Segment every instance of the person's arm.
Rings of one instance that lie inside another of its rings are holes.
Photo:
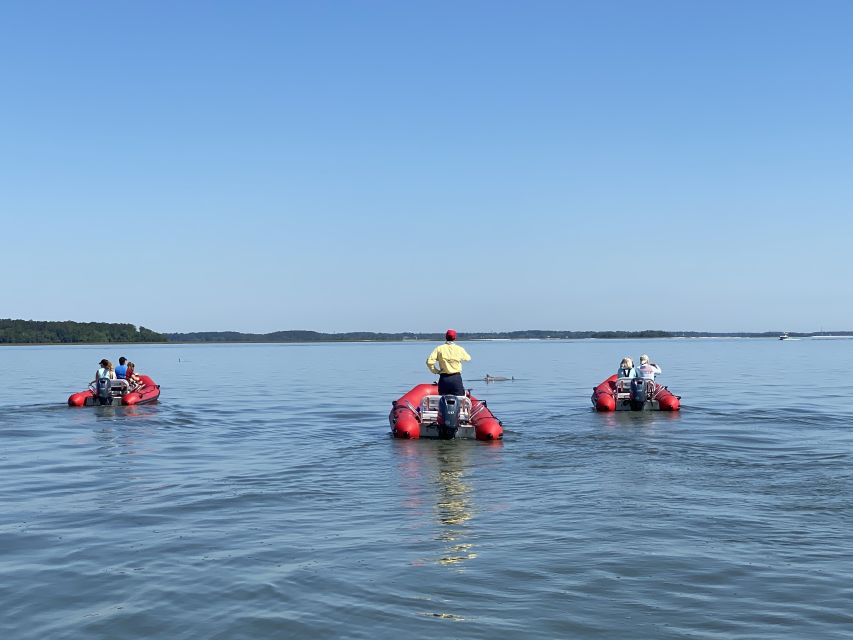
[[[651,365],[654,367],[655,367],[655,373],[658,375],[662,374],[662,370],[658,365],[654,364]]]
[[[437,361],[438,347],[436,347],[431,353],[427,359],[426,364],[428,368],[431,373],[439,373],[441,372],[435,369],[435,365]]]
[[[464,361],[470,361],[471,357],[464,348],[460,347],[462,351],[462,355],[461,360]]]

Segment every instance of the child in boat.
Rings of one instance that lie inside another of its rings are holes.
[[[128,361],[127,364],[127,369],[126,378],[128,382],[133,385],[140,386],[142,385],[141,378],[135,374],[135,363]]]

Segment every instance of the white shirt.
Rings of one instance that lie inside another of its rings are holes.
[[[641,364],[636,370],[638,377],[642,379],[647,379],[654,380],[656,375],[663,373],[660,367],[654,364],[648,363]]]

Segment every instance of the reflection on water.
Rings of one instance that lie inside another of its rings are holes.
[[[100,444],[99,452],[107,457],[118,455],[141,455],[154,451],[150,445],[150,441],[155,435],[158,424],[150,419],[157,416],[157,406],[153,404],[138,406],[110,405],[94,407],[94,416],[97,427],[93,432],[94,440]]]
[[[518,381],[488,387],[488,400],[507,427],[505,442],[405,441],[388,438],[387,401],[398,396],[412,362],[422,362],[424,344],[134,346],[134,360],[150,363],[167,392],[157,406],[68,408],[69,379],[104,355],[100,347],[2,349],[0,373],[0,541],[0,600],[5,604],[0,636],[20,640],[52,638],[369,638],[381,640],[442,634],[463,639],[630,638],[851,638],[850,585],[853,568],[853,508],[853,397],[844,392],[839,345],[803,342],[663,340],[652,345],[627,341],[477,343],[475,361],[484,373],[512,362]],[[652,351],[685,401],[681,413],[595,413],[588,394],[618,354]],[[244,402],[233,395],[259,368],[279,385]],[[796,385],[765,379],[767,371],[804,371]],[[30,397],[35,380],[53,395]],[[192,356],[193,367],[176,364],[178,355]],[[703,383],[688,388],[699,370]]]
[[[471,485],[465,481],[467,469],[466,465],[467,443],[451,443],[440,443],[440,448],[437,453],[438,471],[438,492],[435,512],[437,520],[441,525],[437,538],[447,545],[445,553],[437,562],[444,565],[455,565],[476,557],[475,546],[469,539],[473,539],[471,528],[467,523],[474,517],[472,504],[473,492]]]
[[[652,428],[660,424],[666,424],[677,422],[681,419],[681,412],[658,411],[631,411],[597,412],[593,409],[589,411],[601,425],[609,429],[614,429],[630,427],[641,427],[647,429]]]
[[[453,441],[418,441],[394,440],[401,454],[398,465],[401,485],[405,492],[404,504],[416,517],[423,516],[425,503],[429,505],[430,519],[437,527],[434,539],[443,543],[440,555],[432,561],[442,565],[456,565],[476,557],[471,521],[474,514],[472,485],[465,480],[468,473],[468,452],[473,443]]]
[[[111,405],[96,406],[93,408],[96,418],[101,419],[107,419],[129,417],[150,418],[156,416],[159,408],[158,403],[154,403],[138,405],[124,405],[116,403]],[[73,410],[84,411],[88,408],[79,408]]]

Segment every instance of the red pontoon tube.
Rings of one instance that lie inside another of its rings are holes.
[[[631,410],[637,411],[643,410],[680,411],[680,397],[673,394],[665,387],[651,380],[640,380],[636,378],[619,378],[614,374],[594,388],[591,400],[593,405],[597,411],[608,412],[612,411]]]
[[[465,396],[442,396],[438,394],[437,384],[419,384],[393,403],[389,417],[393,437],[415,439],[426,437],[439,438],[475,438],[479,440],[502,440],[503,432],[501,423],[488,408],[486,402],[477,399],[469,393]]]
[[[97,393],[94,384],[87,390],[72,394],[68,399],[68,405],[77,407],[84,406],[95,406],[103,404],[119,404],[128,406],[151,403],[158,400],[160,393],[160,386],[153,381],[149,376],[142,374],[137,374],[140,380],[138,384],[130,383],[125,380],[111,380],[109,392],[109,398],[102,402]]]

